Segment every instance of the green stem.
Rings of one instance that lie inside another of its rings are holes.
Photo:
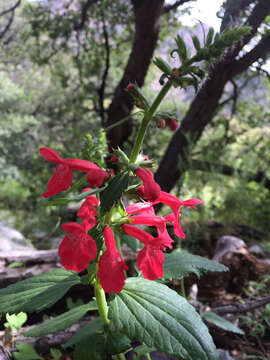
[[[141,111],[139,111],[132,114],[129,114],[129,115],[116,122],[109,126],[104,129],[106,131],[108,131],[115,127],[119,126],[120,125],[129,119],[133,116],[137,115],[138,114],[143,112]]]
[[[169,79],[165,85],[164,85],[154,101],[149,109],[145,114],[138,133],[134,146],[131,153],[130,160],[130,164],[135,163],[138,155],[141,149],[141,148],[147,128],[155,112],[163,99],[166,95],[172,85],[172,83]]]
[[[116,357],[120,360],[126,360],[126,358],[124,354],[120,353],[121,354],[117,354]]]
[[[106,327],[109,325],[108,312],[108,308],[106,300],[105,293],[98,280],[96,280],[94,284],[96,301],[98,308],[99,314],[101,318],[103,323]]]
[[[145,355],[147,359],[147,360],[151,360],[151,357],[149,353],[146,353]]]
[[[182,279],[180,280],[181,290],[181,295],[186,298],[186,294],[184,284],[184,279]]]

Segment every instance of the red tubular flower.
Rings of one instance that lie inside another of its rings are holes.
[[[167,205],[168,206],[172,209],[173,213],[168,215],[164,217],[166,221],[170,222],[172,223],[174,227],[174,231],[176,235],[182,238],[185,238],[185,234],[184,234],[179,222],[181,206],[191,207],[194,209],[196,209],[195,205],[198,205],[203,203],[201,200],[197,199],[191,199],[184,201],[181,200],[170,194],[166,192],[161,191],[159,198],[152,202],[153,205],[158,203],[162,203]]]
[[[160,186],[155,182],[153,174],[150,170],[141,168],[137,168],[139,169],[135,170],[135,174],[141,179],[144,185],[144,197],[146,200],[153,201],[157,199],[159,197],[160,193]]]
[[[143,276],[147,279],[151,280],[155,280],[163,277],[163,270],[164,256],[163,252],[166,247],[172,247],[171,244],[172,238],[170,242],[166,237],[160,236],[154,237],[143,230],[136,227],[125,223],[122,227],[123,231],[129,235],[134,237],[144,243],[144,249],[140,250],[137,257],[138,269],[142,271]]]
[[[127,206],[125,209],[128,215],[133,215],[137,213],[143,216],[155,216],[155,213],[152,204],[149,202],[139,202]]]
[[[98,267],[98,271],[97,275],[103,288],[105,292],[110,293],[119,293],[124,286],[125,282],[125,276],[124,271],[128,269],[122,257],[115,244],[114,234],[113,233],[109,226],[106,226],[104,233],[104,237],[106,248],[105,252],[101,255]]]
[[[85,160],[77,159],[65,159],[61,158],[59,154],[54,150],[50,148],[40,148],[40,153],[46,161],[51,162],[57,164],[53,177],[49,181],[47,185],[48,191],[42,194],[43,197],[48,197],[53,196],[59,193],[59,192],[67,190],[71,186],[72,180],[72,171],[78,171],[87,172],[89,177],[91,178],[91,174],[93,173],[96,180],[89,186],[100,186],[103,182],[107,175],[105,171],[101,169],[95,164],[91,162]]]
[[[86,233],[90,230],[91,226],[87,221],[84,221],[80,224],[72,222],[62,225],[63,229],[69,233],[66,235],[60,244],[58,251],[59,256],[62,264],[65,269],[74,271],[79,272],[87,268],[90,261],[96,258],[97,254],[97,249],[96,244],[93,238]]]
[[[105,171],[100,168],[96,165],[94,163],[95,167],[96,168],[92,168],[91,171],[88,172],[87,176],[87,180],[88,184],[92,187],[96,186],[98,187],[102,186],[103,182],[109,178],[109,174]]]
[[[98,213],[96,208],[97,208],[99,204],[99,200],[93,195],[88,195],[85,199],[77,213],[77,216],[81,218],[83,220],[87,220],[88,222],[91,226],[91,228],[95,226],[96,224],[96,219],[95,217]],[[82,191],[83,192],[84,192],[92,190],[91,188],[87,188]]]

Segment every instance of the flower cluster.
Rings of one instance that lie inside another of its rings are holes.
[[[150,170],[139,167],[133,172],[144,183],[137,190],[137,194],[141,198],[140,202],[133,203],[125,207],[125,220],[123,225],[123,220],[119,223],[123,232],[139,240],[143,245],[137,256],[138,268],[146,279],[153,280],[163,277],[164,252],[167,248],[171,249],[173,241],[167,230],[167,224],[173,225],[175,235],[184,238],[184,234],[179,221],[182,206],[196,208],[195,206],[203,202],[197,198],[183,201],[168,193],[162,191],[154,179],[153,174]],[[125,281],[125,271],[128,269],[115,242],[114,232],[119,226],[115,228],[110,223],[106,223],[99,216],[99,199],[94,195],[87,195],[76,215],[81,219],[81,223],[70,222],[61,226],[67,233],[60,244],[58,252],[61,262],[65,269],[80,272],[86,269],[91,261],[98,262],[97,276],[103,289],[109,293],[122,291]],[[86,179],[91,188],[87,188],[82,191],[89,191],[93,187],[100,187],[109,177],[108,173],[92,162],[78,159],[62,159],[57,152],[49,148],[41,148],[40,152],[47,162],[56,163],[56,168],[53,176],[47,184],[48,191],[43,194],[44,197],[53,196],[70,187],[72,180],[72,170],[87,172]],[[104,250],[99,251],[95,240],[88,231],[95,227],[98,221],[103,233],[104,243]],[[172,210],[166,217],[156,216],[153,206],[159,203],[166,205]],[[142,226],[155,227],[155,236],[140,227]]]

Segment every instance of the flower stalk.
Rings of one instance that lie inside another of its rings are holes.
[[[145,114],[142,122],[133,148],[131,153],[130,160],[130,164],[135,163],[138,155],[141,149],[142,144],[149,124],[155,112],[162,101],[171,87],[172,85],[172,81],[168,80],[166,84],[164,85],[154,101],[149,109]]]

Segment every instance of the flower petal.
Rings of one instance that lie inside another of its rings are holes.
[[[92,162],[86,160],[76,159],[65,159],[64,162],[73,170],[79,171],[86,172],[90,171],[94,169],[100,169],[99,166]]]
[[[60,165],[64,161],[56,151],[50,148],[44,147],[39,149],[40,153],[44,158],[46,161],[54,163],[59,163]]]
[[[114,236],[112,231],[107,225],[104,231],[104,236],[106,248],[105,252],[101,255],[98,267],[98,271],[97,275],[103,288],[105,292],[110,293],[114,292],[118,293],[123,289],[125,282],[125,276],[124,271],[128,269],[122,257],[115,244]]]
[[[141,168],[137,168],[139,169],[135,170],[135,174],[141,179],[144,185],[144,198],[150,201],[153,201],[157,199],[160,195],[160,186],[155,182],[153,174],[150,170]]]
[[[107,172],[98,167],[99,168],[94,168],[90,170],[87,174],[87,178],[88,184],[92,187],[96,186],[98,187],[102,186],[103,182],[107,179],[109,178],[109,176]]]
[[[62,164],[60,164],[56,166],[56,168],[54,174],[47,184],[47,189],[49,190],[41,195],[44,197],[49,197],[58,194],[59,192],[67,190],[70,186],[72,182],[72,173],[71,169],[67,166]]]
[[[137,227],[132,225],[131,225],[126,224],[122,225],[122,230],[129,235],[137,239],[145,244],[149,244],[156,240],[155,239],[154,237],[143,230],[138,228]]]
[[[151,280],[155,280],[158,278],[162,278],[163,276],[163,271],[164,255],[162,251],[158,248],[150,245],[147,245],[139,252],[137,257],[138,269],[142,271],[143,276],[147,279]]]

